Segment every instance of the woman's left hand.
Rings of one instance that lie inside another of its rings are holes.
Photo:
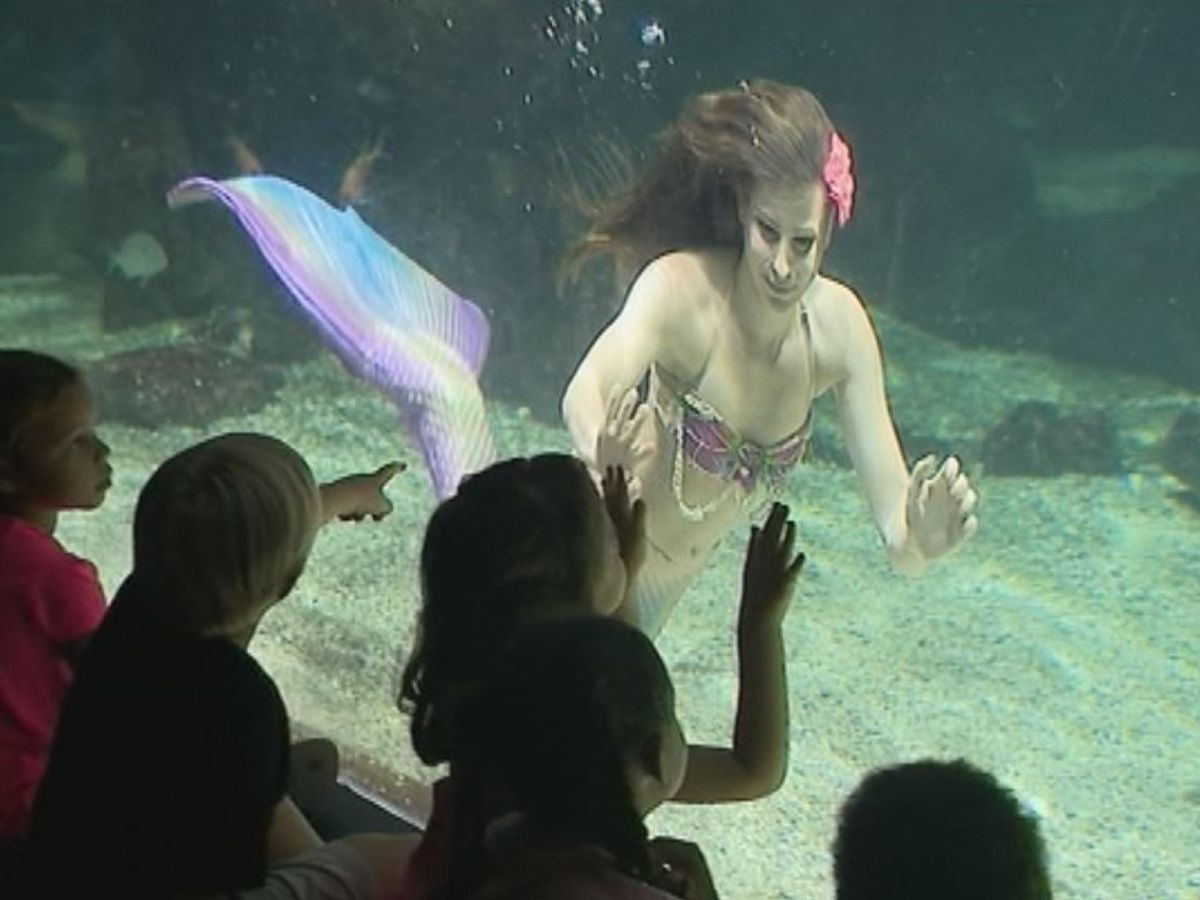
[[[948,456],[938,468],[936,457],[929,455],[915,463],[909,478],[906,503],[908,538],[915,542],[915,548],[926,562],[931,562],[950,552],[973,536],[979,526],[975,511],[979,497],[971,486],[956,457]]]

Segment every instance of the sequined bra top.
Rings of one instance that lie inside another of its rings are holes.
[[[810,437],[813,417],[811,398],[807,418],[796,431],[776,443],[764,445],[747,440],[729,425],[725,417],[713,406],[693,391],[680,388],[678,379],[658,367],[651,370],[650,395],[659,418],[674,433],[675,455],[671,472],[673,492],[685,518],[694,521],[702,519],[723,503],[733,488],[740,489],[745,500],[759,496],[763,487],[767,496],[775,496],[781,492],[788,473],[802,458]],[[688,463],[727,482],[729,487],[703,506],[694,506],[685,501],[683,479]],[[814,385],[811,343],[809,354],[810,385]]]

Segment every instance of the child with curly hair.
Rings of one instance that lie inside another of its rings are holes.
[[[95,509],[103,503],[112,478],[108,446],[95,434],[95,408],[81,372],[54,357],[28,350],[0,349],[0,666],[0,838],[17,838],[24,833],[37,785],[43,773],[57,714],[82,646],[99,624],[107,605],[93,565],[65,551],[53,535],[62,511]]]
[[[888,900],[899,897],[918,897],[924,900],[956,900],[967,896],[979,900],[1050,900],[1052,894],[1043,841],[1037,821],[995,777],[963,760],[945,761],[928,759],[877,769],[866,776],[841,807],[833,855],[837,900]]]

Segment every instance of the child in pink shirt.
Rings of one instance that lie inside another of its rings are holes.
[[[59,511],[96,509],[103,501],[112,477],[108,447],[95,435],[93,403],[80,372],[55,358],[29,351],[0,349],[0,839],[23,835],[33,798],[44,768],[59,707],[72,675],[72,665],[88,636],[96,629],[105,610],[105,600],[92,564],[65,551],[53,536]]]

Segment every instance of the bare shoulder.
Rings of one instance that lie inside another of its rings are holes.
[[[711,303],[723,280],[728,281],[730,276],[724,273],[721,261],[718,256],[719,251],[698,251],[686,250],[664,254],[649,262],[638,275],[631,289],[631,295],[635,293],[653,295],[658,303],[674,312],[699,312]]]
[[[815,327],[823,336],[847,349],[865,340],[875,343],[875,329],[861,297],[847,284],[819,274],[805,302]]]
[[[878,339],[867,309],[858,294],[848,285],[825,276],[819,276],[806,300],[818,346],[818,359],[828,374],[831,382],[839,381],[863,363],[877,363],[879,356]]]
[[[687,362],[698,355],[703,358],[712,342],[712,335],[719,322],[720,306],[731,282],[732,262],[722,258],[723,251],[699,251],[687,250],[665,254],[648,263],[635,280],[626,302],[627,311],[640,320],[653,322],[655,329],[663,333],[666,358],[662,362],[678,361],[684,369],[691,369]]]
[[[873,333],[873,327],[863,301],[851,287],[827,276],[819,275],[814,283],[811,293],[807,300],[807,309],[822,327],[830,332],[852,337],[857,334],[861,335],[864,329]]]

